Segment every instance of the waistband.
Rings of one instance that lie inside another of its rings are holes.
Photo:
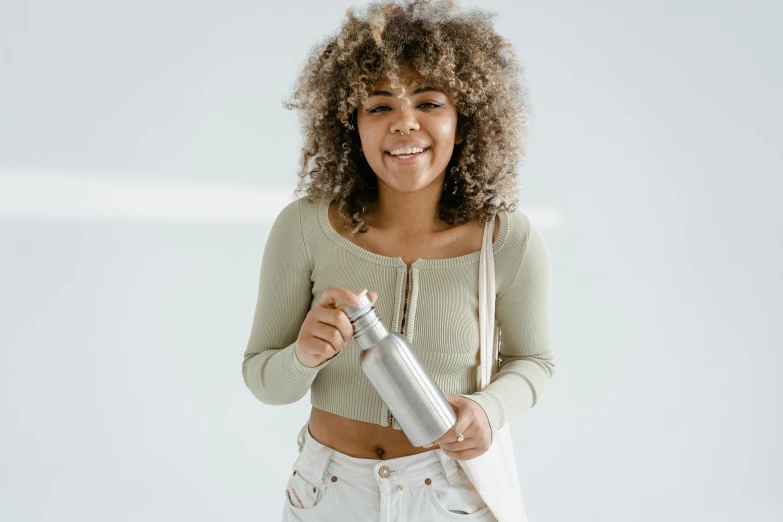
[[[322,483],[326,478],[328,473],[353,483],[382,488],[420,482],[442,472],[450,484],[455,484],[459,479],[458,462],[444,453],[440,448],[417,454],[388,460],[355,458],[337,451],[322,444],[312,437],[306,423],[299,433],[298,444],[300,452],[299,461],[303,463],[303,468],[299,471],[313,476],[307,478]]]

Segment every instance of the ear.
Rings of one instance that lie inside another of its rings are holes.
[[[458,125],[458,126],[455,132],[455,139],[454,141],[455,145],[459,145],[463,142],[463,138],[461,126]]]

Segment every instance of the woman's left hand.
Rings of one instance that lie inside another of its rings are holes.
[[[459,395],[444,395],[457,414],[457,419],[455,424],[450,430],[430,444],[423,446],[428,448],[439,444],[446,455],[452,458],[460,460],[470,460],[483,454],[490,448],[492,435],[490,425],[486,414],[478,403]],[[458,443],[458,437],[461,433],[465,439]]]

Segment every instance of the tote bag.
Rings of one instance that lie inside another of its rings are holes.
[[[458,462],[493,514],[499,522],[528,522],[522,500],[510,428],[508,423],[496,431],[491,445],[487,452],[473,459]],[[494,218],[485,225],[479,268],[479,338],[480,344],[479,389],[483,390],[490,382],[491,378],[498,370],[500,332],[497,327],[495,315],[495,280],[493,246]]]

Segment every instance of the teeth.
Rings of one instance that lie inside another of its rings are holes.
[[[411,154],[423,152],[426,149],[413,147],[409,147],[405,148],[396,149],[390,152],[391,155],[411,155]]]

